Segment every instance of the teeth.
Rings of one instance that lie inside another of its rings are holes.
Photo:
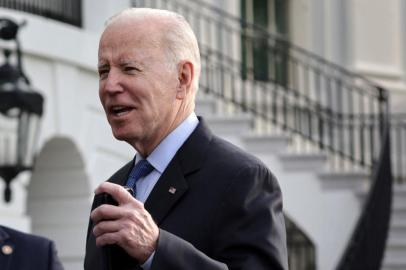
[[[117,111],[123,110],[125,107],[123,106],[115,106],[111,109],[116,112]]]
[[[112,111],[115,115],[120,116],[125,114],[129,112],[130,110],[130,108],[125,106],[113,106],[111,110],[112,110]]]
[[[117,116],[121,116],[127,113],[127,111],[123,111],[125,112],[121,112],[117,113]]]

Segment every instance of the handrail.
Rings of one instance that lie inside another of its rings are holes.
[[[285,215],[285,221],[287,238],[288,254],[288,261],[289,269],[293,270],[298,269],[307,270],[311,270],[315,269],[316,265],[316,250],[314,245],[311,240],[303,231],[289,216]]]
[[[390,139],[389,119],[386,119],[382,137],[383,143],[379,159],[373,173],[371,190],[369,192],[362,211],[349,242],[340,260],[336,270],[356,270],[361,269],[376,270],[380,270],[382,263],[386,245],[389,230],[390,222],[392,199],[392,187],[391,156]]]
[[[299,143],[300,150],[314,151],[318,148],[329,152],[332,157],[331,168],[339,170],[356,167],[371,169],[376,163],[380,147],[380,124],[382,109],[388,107],[385,91],[366,78],[352,73],[339,66],[328,61],[289,42],[281,36],[269,33],[266,30],[200,1],[155,0],[143,1],[133,1],[133,5],[172,9],[183,14],[191,24],[200,43],[202,58],[202,71],[201,88],[206,92],[219,97],[233,106],[232,112],[244,111],[249,112],[259,119],[258,132],[265,133],[276,127],[295,136]],[[255,80],[255,66],[251,63],[243,63],[241,52],[243,46],[249,49],[259,45],[270,63],[270,73],[266,81]]]
[[[330,95],[328,103],[314,93],[310,96],[299,88],[292,88],[288,86],[283,86],[272,80],[265,82],[250,80],[241,81],[240,77],[241,71],[241,65],[235,60],[225,57],[220,57],[219,53],[206,47],[202,47],[202,72],[201,89],[220,98],[225,102],[235,105],[237,111],[248,111],[265,122],[280,127],[283,131],[295,134],[313,143],[316,147],[327,151],[340,158],[331,165],[338,169],[348,168],[348,161],[357,165],[371,169],[375,164],[380,146],[379,136],[380,132],[382,108],[386,111],[387,105],[387,100],[384,89],[376,88],[377,95],[366,95],[355,88],[347,88],[339,81],[335,81],[337,91],[323,94],[320,88],[317,92],[321,95]],[[309,148],[305,142],[299,150],[302,151]],[[265,126],[261,132],[265,132],[269,127]],[[341,99],[341,105],[335,103]],[[349,91],[355,89],[354,93]]]
[[[217,7],[211,5],[206,2],[199,0],[188,1],[168,0],[132,0],[132,6],[144,6],[164,8],[170,8],[177,9],[187,17],[187,12],[193,10],[199,10],[199,14],[194,14],[199,17],[211,20],[214,24],[220,23],[221,24],[227,24],[225,27],[230,30],[239,31],[243,28],[253,29],[260,32],[260,35],[269,39],[283,43],[288,44],[290,51],[295,51],[306,56],[313,61],[319,63],[319,66],[324,65],[345,75],[366,82],[372,86],[377,86],[374,82],[356,73],[350,71],[335,63],[324,58],[293,43],[284,35],[274,32],[270,32],[266,29],[254,23],[243,20],[241,17],[233,15]],[[189,20],[190,22],[194,20]]]
[[[392,145],[391,149],[392,157],[392,162],[393,174],[394,182],[401,184],[406,184],[406,114],[393,114],[390,116],[391,140]]]
[[[0,0],[0,7],[8,8],[29,13],[38,15],[73,25],[78,27],[82,27],[82,0],[62,0],[58,1],[52,0],[35,0],[37,1],[29,0],[12,0],[14,1],[6,0]]]

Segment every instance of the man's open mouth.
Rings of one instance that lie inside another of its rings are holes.
[[[134,109],[132,107],[122,106],[113,106],[112,108],[111,106],[110,112],[115,116],[121,116],[125,115]]]

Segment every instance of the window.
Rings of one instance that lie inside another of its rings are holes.
[[[242,49],[242,74],[243,79],[252,79],[262,81],[274,81],[279,84],[283,85],[287,85],[287,58],[288,44],[282,40],[273,38],[268,36],[268,32],[277,34],[286,37],[288,34],[288,0],[241,0],[242,33],[241,37]],[[248,21],[248,24],[243,23]]]

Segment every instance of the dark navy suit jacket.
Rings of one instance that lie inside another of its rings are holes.
[[[287,252],[284,220],[282,212],[282,200],[281,191],[275,178],[266,166],[259,160],[212,134],[201,118],[199,125],[178,151],[162,175],[145,203],[146,208],[160,228],[160,233],[157,247],[150,270],[278,270],[287,269]],[[93,225],[90,221],[87,239],[85,263],[85,270],[102,270],[102,250],[95,245],[95,239],[92,233]],[[108,180],[124,186],[134,162],[130,162]],[[131,266],[126,259],[119,259],[114,269],[138,269],[135,263]]]
[[[21,232],[2,226],[0,226],[0,270],[62,270],[63,268],[57,256],[53,242],[45,238]]]

